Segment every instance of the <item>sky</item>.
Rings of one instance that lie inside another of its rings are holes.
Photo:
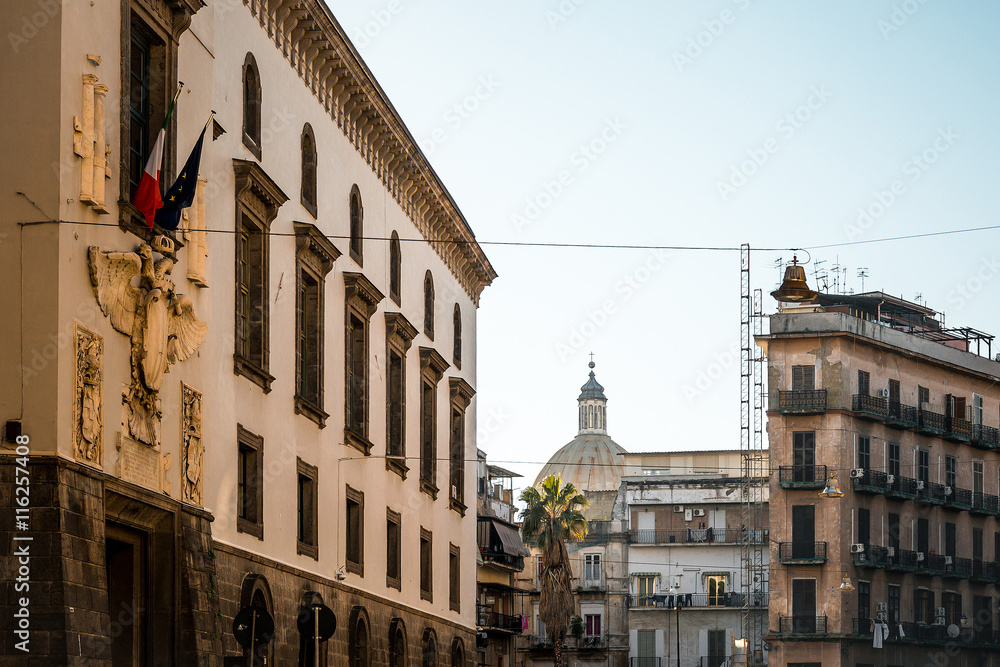
[[[751,245],[751,287],[763,290],[763,312],[774,313],[773,291],[793,253],[806,263],[811,286],[826,271],[826,291],[880,289],[944,312],[945,323],[1000,334],[998,229],[904,239],[900,237],[1000,225],[995,184],[1000,180],[1000,4],[985,1],[849,0],[827,3],[768,0],[655,1],[611,0],[326,0],[468,220],[499,276],[483,293],[478,315],[477,442],[492,461],[525,475],[514,488],[531,483],[544,461],[577,434],[576,400],[593,352],[597,379],[606,388],[609,435],[629,451],[737,449],[740,442],[739,377],[740,275],[739,245]],[[667,250],[492,245],[488,242],[707,247],[726,250]]]

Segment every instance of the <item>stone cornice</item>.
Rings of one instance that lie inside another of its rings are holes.
[[[316,226],[310,223],[298,222],[293,223],[297,246],[297,254],[302,255],[306,253],[314,255],[318,261],[322,270],[322,276],[326,276],[332,268],[335,261],[341,256],[341,252],[336,248]]]
[[[449,368],[449,364],[437,351],[432,348],[420,347],[419,352],[420,364],[422,373],[430,378],[436,384],[440,381],[445,371]]]
[[[463,410],[467,408],[476,392],[474,388],[466,381],[462,378],[452,376],[449,380],[449,385],[452,402],[460,405]]]
[[[233,159],[235,178],[235,192],[237,201],[248,192],[258,199],[265,209],[266,214],[265,225],[269,226],[276,216],[279,207],[289,199],[280,188],[256,162],[237,159]]]
[[[457,205],[421,151],[417,143],[328,8],[319,0],[243,0],[275,44],[409,217],[445,263],[478,307],[480,293],[497,275]]]
[[[344,272],[345,300],[352,303],[367,313],[367,317],[371,317],[374,313],[378,304],[384,299],[384,295],[362,273]]]
[[[407,351],[418,333],[416,329],[401,313],[395,312],[385,312],[386,331],[387,337],[393,337],[397,338],[404,351]]]

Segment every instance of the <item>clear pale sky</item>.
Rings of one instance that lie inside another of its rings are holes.
[[[798,248],[998,225],[1000,82],[1000,6],[995,2],[719,0],[709,2],[577,0],[467,2],[455,0],[326,0],[465,214],[480,241]],[[629,451],[739,448],[739,254],[731,252],[510,247],[483,245],[500,277],[484,292],[478,316],[478,443],[492,461],[523,473],[529,484],[546,458],[576,435],[576,399],[592,352],[609,401],[609,433]],[[847,266],[846,287],[861,291],[858,268],[867,267],[864,290],[881,289],[945,312],[947,326],[970,326],[1000,335],[998,230],[810,250],[833,284],[832,265]],[[765,313],[776,309],[768,293],[781,277],[775,261],[792,259],[788,250],[753,252],[752,286],[763,289]]]

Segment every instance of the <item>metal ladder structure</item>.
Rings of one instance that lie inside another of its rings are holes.
[[[742,466],[742,507],[741,554],[742,578],[742,631],[745,642],[745,667],[759,667],[765,663],[764,638],[768,631],[767,607],[760,604],[767,599],[768,572],[764,557],[767,546],[764,540],[766,521],[764,509],[765,488],[769,476],[764,438],[764,352],[756,346],[754,336],[761,334],[763,319],[761,290],[751,290],[750,276],[751,252],[749,244],[741,244],[741,322],[740,397],[741,429],[740,445]]]

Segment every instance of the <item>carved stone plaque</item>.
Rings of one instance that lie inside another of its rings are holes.
[[[103,340],[101,336],[76,322],[74,332],[76,357],[74,407],[73,444],[74,459],[100,468],[103,464],[103,384],[102,380],[103,354]]]
[[[118,457],[116,474],[123,480],[130,482],[157,492],[162,492],[163,486],[162,467],[160,463],[160,455],[158,451],[150,447],[121,434],[120,433],[117,446]]]
[[[202,438],[202,393],[181,382],[181,458],[181,501],[202,506],[203,490],[202,474],[204,448]]]

